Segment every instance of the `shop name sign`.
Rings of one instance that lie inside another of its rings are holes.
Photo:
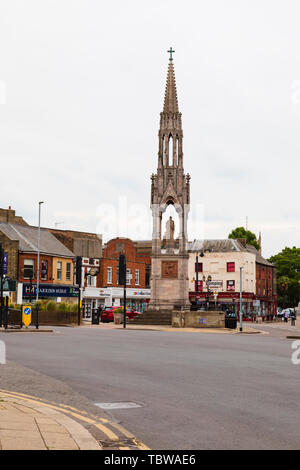
[[[79,292],[78,288],[71,286],[49,285],[44,284],[44,285],[39,284],[39,296],[42,297],[77,297]],[[35,296],[36,294],[36,284],[32,284],[31,287],[30,284],[23,284],[23,297],[30,297],[30,295]]]
[[[207,284],[210,287],[208,288],[215,289],[222,289],[223,287],[223,281],[208,281]]]

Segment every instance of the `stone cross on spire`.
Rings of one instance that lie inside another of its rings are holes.
[[[176,51],[172,49],[172,47],[170,47],[170,49],[166,52],[170,53],[170,57],[169,60],[172,61],[173,60],[172,56],[172,52],[173,53]]]

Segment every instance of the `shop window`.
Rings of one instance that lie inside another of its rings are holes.
[[[139,285],[140,283],[140,272],[139,270],[135,270],[135,285]]]
[[[110,284],[112,283],[112,267],[108,267],[107,270],[107,283]]]
[[[34,260],[32,259],[24,259],[24,268],[23,275],[24,279],[27,279],[34,278]]]
[[[199,263],[198,261],[198,273],[201,272],[202,274],[203,270],[203,263]],[[195,263],[195,272],[197,272],[197,263]]]
[[[151,265],[146,264],[148,265],[146,265],[146,269],[145,282],[146,288],[149,288],[150,287],[150,283],[151,269]]]
[[[227,262],[227,272],[235,272],[235,262]]]
[[[235,291],[235,281],[233,280],[227,280],[227,291]]]
[[[41,265],[41,280],[47,280],[48,276],[48,261],[46,260],[42,260]]]
[[[66,280],[69,280],[70,282],[71,278],[71,263],[67,262],[66,265]]]

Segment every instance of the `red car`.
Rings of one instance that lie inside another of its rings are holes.
[[[101,317],[100,315],[101,322],[113,322],[114,320],[114,311],[120,307],[115,306],[113,307],[105,307],[103,311],[101,313]],[[126,308],[126,313],[127,319],[132,319],[139,315],[141,313],[132,309]]]

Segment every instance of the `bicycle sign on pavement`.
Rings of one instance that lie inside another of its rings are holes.
[[[22,322],[27,328],[31,323],[31,306],[25,305],[23,305],[22,308]]]

